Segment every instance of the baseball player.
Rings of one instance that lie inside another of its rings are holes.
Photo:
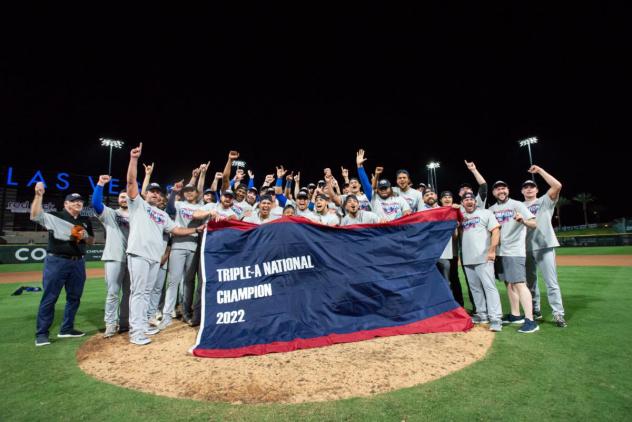
[[[496,256],[496,251],[500,238],[500,226],[492,211],[477,207],[477,200],[472,192],[465,192],[462,198],[462,204],[465,210],[461,228],[462,233],[463,263],[470,285],[476,306],[477,312],[472,318],[474,323],[490,323],[490,330],[498,332],[502,330],[502,311],[499,293],[495,284],[494,273],[494,263]]]
[[[150,294],[156,281],[164,248],[163,233],[170,233],[176,236],[187,236],[201,230],[205,227],[191,228],[177,227],[165,212],[156,207],[160,199],[160,187],[152,183],[148,188],[146,201],[139,195],[137,177],[137,170],[138,160],[142,151],[142,143],[137,147],[131,150],[127,176],[127,188],[130,231],[127,250],[128,258],[128,267],[131,285],[130,292],[130,342],[139,345],[145,345],[152,341],[146,336],[158,333],[159,329],[149,327],[147,313]]]
[[[408,202],[399,196],[395,196],[391,187],[391,183],[386,179],[382,179],[377,182],[376,191],[372,195],[372,202],[371,204],[373,212],[376,213],[381,220],[391,221],[411,213],[412,211]],[[383,167],[376,167],[375,176],[378,180],[383,171]]]
[[[533,174],[539,174],[549,186],[547,193],[538,198],[538,187],[534,180],[526,180],[522,185],[522,193],[525,199],[524,204],[536,216],[537,228],[527,230],[526,247],[527,257],[526,261],[527,283],[533,297],[534,315],[535,319],[541,319],[540,294],[537,283],[537,269],[541,271],[547,287],[547,293],[549,304],[552,308],[554,321],[558,327],[563,328],[567,326],[564,316],[564,308],[562,302],[562,296],[557,277],[555,248],[559,246],[551,221],[562,186],[560,182],[539,166],[533,164],[528,171]]]
[[[374,224],[379,223],[379,217],[373,212],[360,209],[360,203],[357,197],[353,194],[348,194],[345,198],[343,205],[346,214],[342,217],[340,225],[345,226],[357,224]]]
[[[416,212],[420,209],[420,205],[423,201],[423,195],[412,186],[412,182],[408,171],[404,169],[399,169],[396,174],[396,182],[397,186],[392,188],[394,192],[407,201],[413,213]]]
[[[533,319],[533,313],[532,296],[526,284],[526,270],[525,266],[526,256],[526,234],[527,228],[535,229],[536,225],[535,217],[524,204],[509,198],[509,190],[507,184],[501,180],[494,183],[492,193],[498,202],[489,208],[494,214],[501,227],[500,232],[500,245],[497,251],[497,255],[500,259],[498,263],[498,278],[506,283],[512,312],[503,319],[503,323],[523,324],[518,333],[532,333],[540,329]],[[524,318],[520,316],[519,305],[522,305],[525,314]]]
[[[268,195],[263,195],[260,199],[258,210],[249,216],[245,217],[243,221],[259,225],[267,223],[274,220],[278,218],[271,214],[272,202],[272,198]]]
[[[104,338],[109,338],[116,334],[118,329],[122,332],[129,331],[129,305],[130,281],[127,266],[127,259],[126,252],[129,233],[129,216],[127,202],[127,193],[123,191],[119,193],[118,198],[119,208],[115,210],[103,204],[103,188],[112,178],[108,175],[100,175],[93,193],[92,204],[98,218],[105,228],[106,234],[106,240],[101,260],[104,261],[105,277],[107,289],[104,314],[105,328]],[[122,296],[119,305],[119,295],[122,291]]]

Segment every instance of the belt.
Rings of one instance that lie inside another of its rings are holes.
[[[48,253],[48,255],[71,260],[82,260],[83,258],[83,256],[78,256],[66,255],[62,254]]]

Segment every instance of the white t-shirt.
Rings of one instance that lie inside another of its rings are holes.
[[[523,203],[509,198],[505,203],[496,203],[488,209],[493,212],[497,220],[501,227],[500,234],[500,244],[497,251],[497,256],[526,257],[526,226],[513,218],[517,212],[521,214],[525,221],[536,217],[527,209]]]
[[[165,249],[163,237],[163,233],[170,233],[176,226],[174,222],[170,219],[167,213],[155,207],[150,205],[138,194],[136,198],[128,197],[129,222],[130,228],[128,242],[127,253],[142,257],[155,262],[160,262]]]

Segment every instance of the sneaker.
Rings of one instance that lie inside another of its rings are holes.
[[[109,338],[113,336],[117,333],[117,326],[114,324],[106,324],[106,328],[104,333],[103,338]]]
[[[567,323],[565,320],[563,315],[554,315],[554,321],[557,327],[563,328],[567,327]]]
[[[157,311],[156,312],[156,313],[154,317],[157,320],[161,320],[163,316],[162,312],[159,310]]]
[[[85,335],[85,333],[81,331],[73,329],[67,332],[61,332],[56,336],[59,338],[68,338],[81,337]]]
[[[487,316],[481,316],[478,314],[476,314],[472,316],[472,322],[475,324],[485,324],[489,323]]]
[[[502,330],[502,323],[500,320],[496,320],[490,322],[489,330],[495,332],[501,332]]]
[[[153,317],[155,318],[151,318],[148,320],[148,324],[155,327],[159,325],[160,323],[157,318]]]
[[[167,317],[165,317],[160,323],[158,327],[156,327],[160,330],[163,330],[171,324],[172,320],[171,318]]]
[[[192,320],[191,319],[188,323],[189,326],[192,327],[196,327],[200,326],[200,321]]]
[[[534,310],[533,313],[534,320],[539,321],[543,320],[543,317],[541,311],[537,310],[538,311]]]
[[[176,311],[175,310],[171,312],[171,318],[174,319],[177,317]],[[164,316],[163,317],[164,319]]]
[[[160,329],[156,327],[152,327],[154,328],[149,328],[144,331],[145,335],[154,335],[159,333],[160,331]]]
[[[529,319],[525,318],[524,320],[524,324],[522,326],[518,331],[520,333],[532,333],[539,330],[539,326],[533,321]]]
[[[525,319],[524,316],[516,316],[512,314],[508,314],[503,316],[502,321],[503,324],[520,324],[524,323]]]
[[[129,332],[129,326],[120,326],[117,333],[122,334]]]
[[[51,344],[48,336],[44,334],[36,336],[35,345],[35,346],[40,347],[38,346],[43,346]]]
[[[136,337],[130,338],[130,342],[137,345],[146,345],[152,342],[151,341],[151,340],[146,337],[141,337],[140,336]]]

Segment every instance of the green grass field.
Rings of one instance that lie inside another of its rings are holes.
[[[40,348],[33,346],[35,319],[40,293],[28,293],[15,297],[9,295],[19,285],[11,284],[0,285],[0,353],[2,373],[0,420],[11,421],[56,420],[153,420],[158,421],[189,420],[340,420],[344,421],[479,420],[629,420],[632,412],[632,370],[629,359],[632,342],[632,325],[627,319],[629,299],[632,295],[632,268],[562,267],[559,271],[569,327],[561,330],[552,325],[549,308],[544,303],[545,319],[539,332],[532,335],[519,335],[513,326],[498,334],[488,356],[470,367],[430,383],[369,398],[353,399],[325,403],[294,405],[235,405],[199,402],[154,396],[103,383],[84,374],[75,362],[76,350],[85,339],[52,339],[54,344]],[[76,323],[77,327],[93,335],[102,327],[104,283],[101,278],[87,282]],[[51,333],[56,334],[63,309],[63,294]],[[502,305],[507,309],[505,289],[501,288]]]
[[[557,236],[560,237],[584,236],[589,235],[608,235],[617,234],[613,227],[598,227],[600,228],[588,229],[574,230],[564,231],[560,231],[556,232]]]

